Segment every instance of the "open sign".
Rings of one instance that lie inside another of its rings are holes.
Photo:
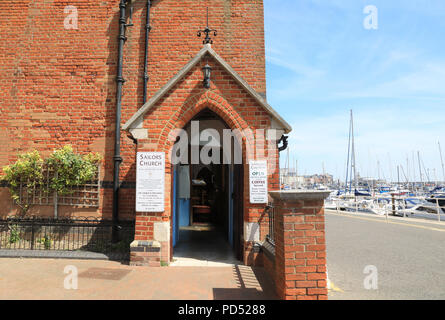
[[[268,203],[268,193],[267,170],[267,161],[263,160],[264,161],[250,161],[249,164],[250,191],[250,203],[261,204]]]

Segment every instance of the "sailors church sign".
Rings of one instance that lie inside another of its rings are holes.
[[[165,153],[154,153],[144,152],[142,153],[137,153],[136,191],[136,212],[163,212],[164,208],[165,161]]]

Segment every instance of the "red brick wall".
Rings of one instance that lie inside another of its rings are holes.
[[[269,275],[271,279],[274,283],[275,285],[275,277],[276,273],[275,268],[275,260],[271,257],[263,252],[261,254],[263,262],[263,265],[265,270]]]
[[[16,0],[12,3],[7,1],[0,1],[0,107],[0,167],[15,161],[17,154],[36,149],[46,155],[62,145],[71,144],[80,154],[92,151],[102,153],[105,159],[101,180],[112,181],[113,162],[117,47],[119,0],[52,0]],[[151,25],[148,72],[150,77],[148,84],[148,97],[152,96],[202,48],[202,39],[196,38],[196,31],[205,26],[205,7],[210,7],[210,25],[218,30],[213,47],[254,89],[261,93],[266,92],[265,69],[263,6],[262,0],[239,0],[235,1],[213,0],[156,0],[151,10]],[[139,0],[135,5],[133,21],[134,27],[126,29],[128,39],[124,48],[124,78],[128,81],[124,84],[122,106],[122,124],[142,105],[142,81],[145,33],[145,1]],[[233,83],[224,79],[224,97],[237,108],[249,124],[266,126],[255,118],[264,119],[264,115],[248,98],[242,106],[242,93],[236,92],[228,94]],[[121,168],[121,179],[128,184],[135,181],[134,160],[136,149],[132,141],[123,133],[121,142],[123,162]],[[80,209],[70,210],[69,215],[100,215],[110,219],[112,193],[106,188],[99,208],[93,212]],[[127,218],[134,217],[134,188],[121,189],[120,215]],[[77,7],[79,16],[78,30],[64,30],[64,8],[68,5]],[[0,198],[0,214],[12,214],[10,202],[3,189]],[[246,212],[246,220],[256,219],[262,208],[252,206]],[[271,179],[271,185],[278,185],[278,177]],[[160,117],[158,122],[163,123],[164,119]]]
[[[309,200],[303,199],[295,201],[275,201],[275,278],[277,293],[281,299],[292,300],[327,300],[326,248],[324,207],[324,200]]]

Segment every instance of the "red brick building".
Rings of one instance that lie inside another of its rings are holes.
[[[266,102],[264,20],[262,0],[135,0],[131,1],[111,0],[56,0],[18,1],[0,3],[0,130],[0,167],[14,162],[20,153],[37,150],[44,156],[63,145],[71,144],[78,153],[99,152],[104,158],[100,173],[100,195],[98,207],[60,206],[58,216],[92,216],[111,220],[113,214],[113,179],[115,159],[116,114],[120,113],[120,155],[118,200],[116,212],[119,220],[136,220],[134,260],[136,264],[151,264],[150,252],[159,251],[162,260],[169,261],[173,253],[182,212],[189,212],[192,221],[194,200],[198,203],[214,191],[209,189],[196,195],[192,184],[185,209],[181,209],[177,177],[183,163],[172,165],[169,156],[176,141],[175,130],[180,129],[190,132],[191,120],[198,121],[203,128],[212,128],[219,132],[228,129],[246,132],[250,129],[254,136],[253,141],[245,136],[241,143],[243,164],[212,164],[208,167],[213,172],[215,185],[212,206],[216,220],[224,230],[237,254],[246,264],[251,262],[253,241],[265,238],[268,222],[263,210],[266,204],[252,204],[249,195],[249,160],[268,160],[268,190],[279,190],[277,139],[292,129]],[[165,154],[165,183],[163,212],[136,212],[136,152],[161,152]],[[18,210],[12,203],[7,187],[0,187],[0,216],[15,214]],[[196,32],[206,27],[206,7],[210,13],[210,27],[217,30],[217,35],[211,34],[214,44],[203,44],[204,32],[199,39]],[[29,214],[52,216],[52,206],[34,206]],[[189,182],[198,178],[202,163],[187,167]],[[210,87],[203,86],[203,68],[206,64],[211,67]],[[119,37],[125,30],[122,52],[122,80],[119,76]],[[119,104],[117,90],[122,83],[121,112],[116,108]],[[275,138],[268,138],[261,130],[276,130]],[[119,19],[124,8],[125,20]],[[147,22],[147,3],[150,7]],[[145,60],[148,79],[144,72]]]

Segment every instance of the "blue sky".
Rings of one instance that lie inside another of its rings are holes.
[[[264,0],[265,9],[267,92],[269,103],[294,127],[290,137],[290,161],[293,165],[297,159],[300,174],[322,173],[323,162],[327,171],[337,178],[344,179],[346,166],[349,120],[349,110],[353,109],[356,141],[357,166],[361,175],[377,177],[379,161],[380,177],[397,181],[397,165],[402,165],[405,173],[412,179],[414,170],[419,181],[417,151],[432,179],[443,180],[438,141],[445,153],[445,0]],[[368,15],[363,12],[367,5],[374,5],[378,10],[378,29],[366,29],[363,22]]]

